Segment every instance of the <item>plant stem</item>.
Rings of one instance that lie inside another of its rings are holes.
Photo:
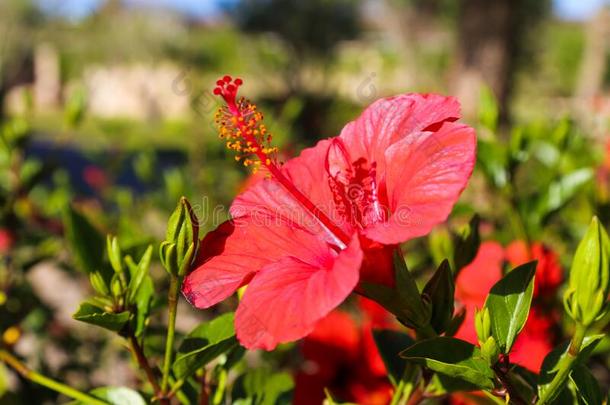
[[[148,362],[140,345],[137,339],[133,333],[128,334],[128,339],[133,352],[139,365],[144,371],[147,376],[148,381],[149,381],[153,388],[155,395],[159,400],[161,404],[169,404],[169,400],[165,397],[158,383],[154,372],[152,368]]]
[[[424,396],[424,391],[422,388],[418,388],[420,389],[415,390],[408,400],[406,405],[416,405],[420,403],[423,400]]]
[[[167,398],[171,398],[178,393],[180,389],[186,381],[185,379],[178,379],[171,387],[171,388],[166,396]]]
[[[201,377],[200,386],[199,404],[202,405],[208,405],[209,401],[209,387],[207,383],[205,371]]]
[[[415,387],[416,378],[418,373],[418,368],[415,364],[407,363],[403,372],[401,379],[396,388],[393,396],[392,397],[390,405],[404,405],[413,392]]]
[[[504,370],[501,366],[497,366],[493,368],[496,374],[502,385],[506,390],[510,399],[511,403],[518,405],[528,405],[528,402],[524,400],[519,392],[513,385],[508,375],[508,371]]]
[[[178,296],[180,285],[180,280],[178,276],[172,275],[170,281],[170,285],[168,295],[168,302],[169,310],[168,325],[163,370],[163,377],[161,387],[161,392],[166,393],[168,386],[173,350],[175,334],[175,327],[177,310]]]
[[[565,383],[569,376],[572,370],[572,367],[581,349],[582,344],[586,334],[587,330],[585,326],[578,324],[569,346],[568,350],[560,360],[556,367],[558,371],[553,378],[546,389],[544,389],[536,405],[541,405],[551,403],[561,392],[565,386]]]
[[[107,403],[94,397],[84,393],[78,390],[49,378],[29,369],[25,364],[5,350],[0,350],[0,361],[4,362],[11,367],[24,378],[48,388],[54,391],[62,394],[74,399],[88,404],[97,405],[108,405]]]

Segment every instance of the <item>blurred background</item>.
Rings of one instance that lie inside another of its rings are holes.
[[[454,217],[463,224],[475,210],[483,215],[487,234],[504,243],[517,239],[546,241],[558,251],[566,268],[575,244],[595,212],[609,225],[610,165],[605,146],[610,130],[610,4],[600,0],[0,0],[0,206],[0,250],[3,258],[0,273],[0,328],[18,327],[23,335],[15,349],[34,366],[78,386],[122,384],[134,377],[123,364],[129,360],[108,342],[109,337],[74,323],[71,316],[89,287],[65,241],[66,207],[74,207],[101,233],[118,234],[125,245],[135,249],[163,239],[167,217],[182,194],[190,199],[207,232],[226,217],[226,208],[247,179],[248,171],[236,165],[232,155],[217,138],[212,118],[218,103],[211,91],[217,78],[227,73],[244,79],[243,93],[258,104],[285,159],[324,137],[334,136],[376,98],[406,92],[439,92],[460,98],[466,123],[477,128],[480,140],[477,172]],[[54,395],[43,389],[2,396],[3,387],[16,387],[15,377],[0,370],[0,403],[49,400]],[[424,273],[436,259],[420,250],[411,249],[410,268]],[[183,306],[179,329],[189,331],[202,315]],[[156,282],[165,283],[161,269]]]

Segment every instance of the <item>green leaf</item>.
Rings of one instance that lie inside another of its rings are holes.
[[[492,287],[486,301],[485,306],[489,309],[491,317],[492,334],[503,353],[509,353],[518,334],[522,329],[527,319],[533,295],[533,283],[537,262],[533,261],[520,266],[511,271]]]
[[[133,303],[140,286],[145,278],[149,273],[149,271],[153,250],[152,245],[149,245],[142,257],[137,265],[134,264],[130,257],[126,261],[128,265],[130,273],[130,279],[128,289],[128,302]]]
[[[445,331],[451,322],[454,311],[454,295],[455,291],[454,278],[448,261],[444,260],[424,288],[422,295],[422,300],[431,307],[431,311],[430,324],[439,335]]]
[[[397,385],[402,378],[406,364],[405,360],[400,357],[399,353],[413,344],[414,340],[408,335],[398,331],[387,329],[373,329],[373,336],[378,350],[385,365],[392,384]]]
[[[140,337],[144,331],[146,325],[146,321],[150,313],[154,292],[154,287],[152,279],[150,275],[146,274],[137,291],[134,298],[136,309],[136,315],[134,318],[134,328],[136,337]]]
[[[589,168],[583,168],[564,175],[558,180],[550,184],[546,192],[542,197],[538,205],[537,211],[541,218],[549,215],[549,214],[558,210],[566,204],[575,196],[582,186],[588,182],[593,176],[593,171]]]
[[[455,315],[451,320],[445,332],[445,336],[454,336],[457,332],[463,323],[466,317],[466,310],[463,306]]]
[[[488,140],[478,139],[477,144],[477,167],[480,167],[483,172],[493,186],[498,189],[504,188],[508,183],[509,175],[506,169],[508,162],[508,154],[506,149],[501,143],[494,139]]]
[[[473,261],[479,249],[481,241],[479,230],[480,217],[478,215],[474,215],[465,230],[458,236],[454,242],[454,257],[453,261],[454,267],[454,271],[457,273],[464,267]]]
[[[399,251],[395,251],[393,258],[395,283],[395,288],[391,288],[381,285],[363,282],[362,287],[366,296],[374,300],[379,303],[390,312],[396,316],[399,321],[408,326],[417,329],[428,325],[430,317],[430,308],[424,305],[421,299],[420,293],[414,278],[409,271],[402,255]]]
[[[218,356],[226,352],[237,345],[234,329],[234,313],[228,313],[220,316],[211,321],[198,326],[184,338],[172,367],[176,378],[181,379],[185,378],[191,375]]]
[[[146,405],[146,402],[142,396],[135,390],[125,387],[115,387],[110,386],[97,388],[90,391],[90,394],[113,405]]]
[[[289,373],[274,373],[269,369],[261,367],[253,370],[248,371],[245,375],[241,376],[235,385],[233,398],[242,398],[250,400],[247,403],[254,405],[262,405],[291,404],[290,399],[287,394],[293,389],[294,385],[292,377]]]
[[[425,366],[435,372],[473,384],[480,388],[487,389],[492,389],[494,385],[493,383],[494,373],[487,363],[481,356],[479,349],[475,346],[467,342],[458,339],[446,337],[437,337],[430,339],[418,342],[399,354],[408,361]]]
[[[73,319],[83,322],[95,325],[116,332],[120,331],[129,319],[130,313],[127,311],[116,313],[107,312],[100,308],[87,302],[83,302],[80,306],[76,313],[73,315]]]
[[[433,396],[444,396],[449,393],[458,392],[479,391],[480,389],[477,385],[467,382],[461,379],[450,377],[446,375],[434,373],[425,391]]]
[[[104,239],[102,236],[86,217],[77,211],[71,206],[67,206],[63,214],[63,222],[65,230],[65,235],[79,270],[89,273],[96,270],[101,271],[103,268],[104,246],[105,248]]]
[[[603,398],[601,389],[597,381],[588,368],[582,365],[578,365],[571,371],[570,378],[574,384],[579,394],[579,400],[586,405],[601,405],[603,402]]]

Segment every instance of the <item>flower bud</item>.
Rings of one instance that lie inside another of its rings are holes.
[[[609,292],[610,264],[610,239],[598,219],[594,217],[584,237],[577,248],[570,272],[568,288],[564,296],[564,303],[566,310],[574,320],[585,326],[589,325],[604,315]]]
[[[119,274],[115,274],[112,278],[110,285],[110,289],[113,297],[120,297],[123,293],[124,289],[122,285],[122,283],[120,279]]]
[[[491,335],[491,320],[488,308],[484,308],[484,309],[476,311],[475,316],[475,328],[478,342],[481,347],[487,342]]]
[[[169,219],[168,224],[166,239],[160,246],[160,254],[161,260],[166,270],[171,274],[177,276],[183,276],[188,270],[195,256],[198,244],[198,221],[189,202],[183,197]]]
[[[490,335],[484,343],[480,345],[481,354],[484,359],[487,360],[490,365],[497,363],[500,353],[500,349],[496,343],[495,339]]]
[[[122,273],[123,270],[122,265],[122,255],[118,240],[116,237],[111,237],[109,234],[107,237],[107,251],[109,258],[111,266],[116,273]]]

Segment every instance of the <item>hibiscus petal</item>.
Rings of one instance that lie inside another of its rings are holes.
[[[462,191],[465,187],[474,167],[476,151],[476,137],[473,129],[464,125],[446,122],[437,132],[419,132],[411,134],[389,147],[385,154],[385,158],[388,163],[385,177],[390,216],[386,222],[375,224],[364,230],[365,235],[371,239],[384,244],[393,244],[427,234],[433,227],[446,219]]]
[[[336,243],[337,238],[328,232],[325,227],[274,178],[270,178],[258,182],[235,199],[230,209],[231,216],[241,216],[245,214],[266,217],[275,217],[296,227],[300,227],[321,236],[330,243]],[[281,168],[282,172],[295,186],[302,193],[348,235],[352,233],[349,226],[335,210],[332,192],[329,186],[329,179],[325,166],[330,140],[319,141],[315,147],[304,149],[299,157],[291,159]]]
[[[222,224],[214,231],[208,234],[202,242],[202,251],[204,255],[198,260],[201,264],[185,278],[182,289],[184,295],[191,304],[199,308],[207,308],[229,297],[238,288],[249,282],[257,271],[285,256],[291,256],[305,260],[320,256],[320,246],[325,246],[324,242],[318,237],[297,227],[292,227],[290,223],[281,222],[279,218],[249,215],[232,219]]]
[[[275,263],[268,265],[257,274],[249,285],[237,310],[235,323],[237,336],[242,345],[250,349],[257,348],[272,350],[278,343],[292,341],[303,337],[312,331],[316,323],[342,302],[356,286],[359,276],[359,269],[363,255],[356,235],[346,249],[336,253],[327,246],[325,252],[314,260],[304,261],[294,257],[286,257]]]
[[[369,106],[358,119],[347,124],[342,131],[340,136],[346,144],[352,157],[356,158],[365,157],[369,163],[377,161],[377,168],[380,173],[384,171],[386,163],[385,152],[388,147],[415,132],[434,129],[446,121],[454,121],[460,118],[460,104],[455,98],[442,96],[434,94],[406,94],[398,96],[379,100]]]

